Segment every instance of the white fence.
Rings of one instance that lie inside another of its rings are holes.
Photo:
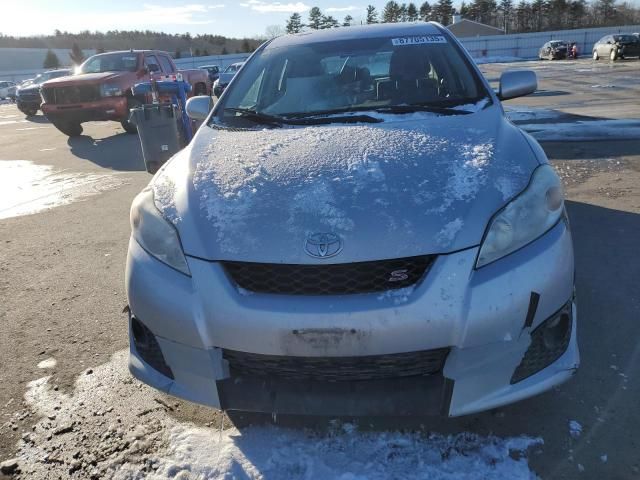
[[[527,59],[537,58],[539,48],[548,41],[557,39],[577,43],[579,54],[590,56],[595,42],[607,34],[640,32],[640,25],[633,26],[608,27],[528,33],[477,37],[459,38],[471,55],[475,58],[495,57],[508,59],[514,57]]]

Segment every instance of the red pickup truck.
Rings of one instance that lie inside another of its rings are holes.
[[[136,98],[132,93],[131,89],[135,84],[165,75],[182,74],[184,80],[190,83],[192,87],[191,95],[211,95],[211,87],[207,72],[199,69],[178,71],[169,53],[153,50],[133,50],[98,54],[87,59],[78,69],[75,75],[44,82],[41,88],[41,94],[44,102],[41,106],[42,111],[55,127],[68,136],[78,136],[83,132],[81,123],[91,121],[110,120],[119,121],[128,133],[136,133],[136,127],[129,120],[129,110],[145,102],[145,98]]]

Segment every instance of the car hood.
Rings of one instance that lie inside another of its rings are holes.
[[[39,94],[40,89],[40,85],[36,84],[32,84],[27,86],[21,87],[17,87],[16,89],[19,94]]]
[[[439,116],[427,114],[389,115],[383,123],[234,131],[205,127],[200,129],[190,147],[181,152],[156,175],[153,182],[156,205],[179,231],[186,254],[212,260],[234,260],[271,263],[341,263],[444,253],[479,245],[490,219],[507,201],[525,188],[538,161],[523,134],[505,119],[500,108],[495,106],[470,115]],[[305,241],[312,234],[332,233],[339,236],[343,246],[342,253],[330,259],[317,260],[305,253]]]
[[[129,75],[135,75],[135,72],[103,72],[101,73],[79,74],[56,78],[51,80],[46,81],[43,85],[49,87],[56,87],[92,83],[92,84],[114,79]]]

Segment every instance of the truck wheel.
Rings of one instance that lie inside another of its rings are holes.
[[[75,137],[81,135],[83,131],[83,127],[80,123],[66,122],[54,122],[54,126],[60,131],[66,135],[70,137]]]
[[[130,121],[130,110],[138,107],[143,104],[139,100],[134,98],[129,98],[127,104],[127,110],[129,114],[127,119],[121,121],[121,125],[126,132],[130,134],[138,134],[137,128],[134,123]]]

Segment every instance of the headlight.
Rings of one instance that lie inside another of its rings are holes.
[[[134,199],[131,210],[130,218],[133,237],[145,251],[160,261],[186,275],[191,275],[183,251],[178,233],[174,226],[167,221],[156,207],[154,202],[153,191],[149,186]]]
[[[519,196],[514,199],[495,215],[491,221],[480,249],[476,268],[484,266],[517,250],[540,237],[556,224],[563,214],[564,206],[564,196],[560,179],[551,166],[547,165],[542,165],[535,170],[529,185]]]
[[[101,85],[101,96],[106,97],[120,96],[124,95],[122,90],[119,86],[110,84],[105,84]]]

